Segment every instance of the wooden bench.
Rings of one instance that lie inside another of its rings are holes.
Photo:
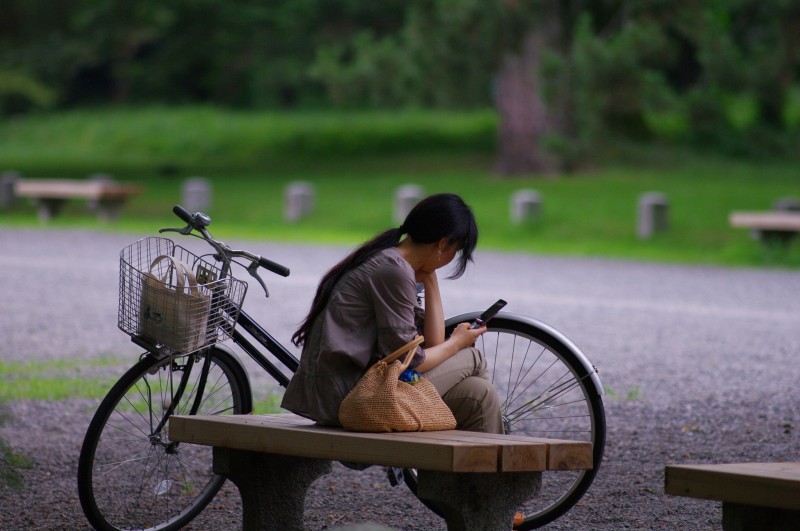
[[[729,221],[732,227],[741,228],[747,228],[756,231],[757,236],[762,240],[768,243],[777,243],[785,245],[800,231],[800,212],[788,211],[767,211],[763,212],[732,212],[729,217]]]
[[[39,218],[42,222],[46,222],[59,214],[68,199],[86,199],[101,221],[110,221],[117,218],[125,201],[135,195],[139,194],[141,190],[139,186],[108,181],[53,179],[19,179],[14,184],[14,194],[19,197],[28,197],[37,205]]]
[[[445,517],[448,530],[509,529],[515,512],[523,501],[533,498],[541,488],[541,472],[547,470],[578,470],[592,468],[592,448],[589,442],[565,441],[459,431],[422,432],[377,434],[348,432],[343,429],[319,426],[304,418],[290,414],[274,415],[172,416],[169,425],[170,440],[213,446],[213,471],[230,479],[239,488],[243,506],[244,529],[303,529],[304,498],[309,485],[318,477],[331,471],[331,461],[413,468],[418,470],[418,497]]]
[[[667,494],[722,501],[723,516],[722,529],[729,531],[756,529],[783,530],[800,530],[800,462],[782,463],[746,463],[703,465],[667,465],[665,469],[665,490]]]

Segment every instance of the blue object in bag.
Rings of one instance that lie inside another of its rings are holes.
[[[406,369],[399,375],[398,380],[409,383],[414,384],[418,382],[420,378],[420,374],[417,370]]]

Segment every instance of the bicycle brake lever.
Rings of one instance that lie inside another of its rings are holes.
[[[248,273],[258,281],[263,289],[266,297],[269,297],[269,292],[266,285],[263,280],[258,274],[257,271],[259,267],[259,264],[256,260],[249,265],[247,269]]]
[[[187,225],[187,226],[181,229],[177,228],[165,228],[159,229],[159,233],[170,232],[176,232],[180,234],[185,236],[190,234],[192,230],[192,226],[191,225]]]

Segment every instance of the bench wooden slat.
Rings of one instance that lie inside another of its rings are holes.
[[[547,470],[583,470],[593,468],[593,446],[591,442],[553,439],[535,438],[527,438],[533,442],[541,442],[546,443],[548,447],[547,464]]]
[[[19,196],[38,198],[76,198],[101,199],[122,198],[140,193],[141,188],[135,185],[97,181],[83,181],[60,179],[21,179],[14,184],[14,193]]]
[[[800,231],[800,212],[782,211],[776,211],[772,212],[732,212],[729,217],[730,224],[734,227],[766,230],[787,231]]]
[[[547,445],[543,443],[532,445],[530,441],[523,442],[506,439],[498,439],[484,436],[495,435],[475,432],[467,432],[454,430],[446,431],[420,432],[402,433],[411,438],[447,443],[451,442],[478,443],[494,446],[497,450],[497,470],[506,472],[537,471],[543,471],[547,469]],[[395,436],[399,434],[391,434]]]
[[[501,462],[501,471],[559,470],[583,470],[592,468],[593,464],[592,443],[579,441],[537,438],[524,436],[455,431],[451,432],[437,432],[417,432],[416,436],[428,438],[445,439],[458,436],[449,433],[460,434],[469,433],[470,440],[481,440],[491,443],[502,445]],[[533,443],[540,443],[546,448],[543,456],[539,450],[534,451],[529,445]],[[535,461],[535,465],[526,464]],[[527,468],[532,465],[536,468]]]
[[[170,437],[174,440],[206,445],[334,460],[348,461],[455,472],[530,471],[587,469],[592,467],[592,445],[588,442],[556,440],[452,430],[430,432],[378,433],[355,433],[336,428],[318,426],[311,420],[292,414],[202,416],[173,416],[170,421]]]
[[[714,500],[744,505],[771,507],[781,509],[800,510],[800,462],[787,462],[785,463],[741,463],[706,465],[666,465],[665,470],[665,490],[667,494]]]
[[[498,470],[507,471],[542,471],[548,469],[548,459],[549,449],[547,444],[532,446],[530,439],[520,438],[515,439],[511,437],[502,435],[471,432],[466,433],[454,430],[446,431],[420,432],[408,432],[401,435],[416,438],[443,441],[457,441],[470,443],[481,442],[495,445],[502,443],[499,449],[499,459]],[[269,414],[270,422],[277,424],[296,425],[314,425],[313,421],[291,413],[289,414]],[[563,441],[568,444],[573,441]]]
[[[170,439],[198,444],[305,457],[405,467],[415,467],[430,470],[456,472],[491,472],[497,470],[498,459],[496,446],[475,442],[450,442],[444,444],[404,434],[393,434],[388,437],[384,434],[351,433],[337,428],[320,427],[312,424],[302,425],[285,421],[274,424],[270,419],[255,415],[231,416],[174,416],[170,419],[169,430]]]

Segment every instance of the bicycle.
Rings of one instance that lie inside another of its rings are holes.
[[[287,267],[247,251],[234,249],[212,237],[208,229],[212,219],[200,212],[192,214],[178,205],[172,210],[187,226],[159,230],[203,239],[215,252],[199,256],[162,237],[148,237],[122,250],[120,262],[120,326],[143,351],[138,362],[119,379],[102,401],[90,423],[82,445],[78,469],[78,495],[87,520],[98,530],[150,529],[155,530],[179,529],[193,519],[214,497],[226,479],[211,472],[211,448],[169,441],[167,428],[171,414],[247,414],[253,412],[253,399],[247,370],[235,351],[220,341],[228,338],[284,388],[290,380],[279,367],[295,373],[300,361],[241,308],[248,285],[232,276],[233,264],[246,269],[269,297],[267,286],[257,271],[262,268],[285,277],[291,273]],[[569,338],[536,319],[501,311],[488,325],[478,344],[489,364],[492,381],[503,399],[503,418],[506,432],[541,437],[592,441],[594,462],[592,470],[543,472],[541,495],[533,497],[519,509],[527,518],[515,528],[522,530],[537,528],[563,515],[584,495],[594,479],[602,459],[605,440],[605,418],[602,399],[603,389],[596,368]],[[165,252],[190,263],[212,298],[206,340],[200,349],[189,353],[177,352],[139,333],[137,295],[143,270]],[[416,494],[416,470],[387,470],[394,485],[401,479]],[[447,319],[448,333],[457,323],[474,320],[480,312],[469,312]]]

